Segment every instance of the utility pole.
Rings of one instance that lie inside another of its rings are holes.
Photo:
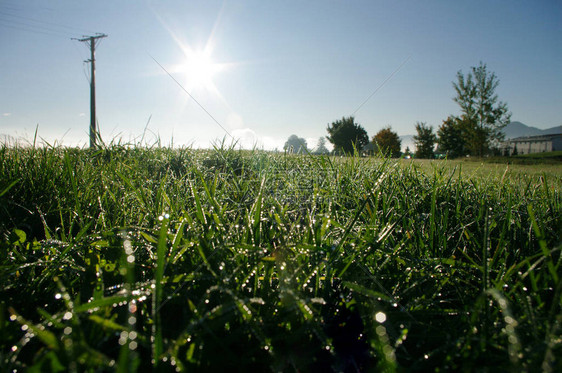
[[[86,36],[80,39],[72,38],[72,40],[77,40],[81,42],[85,42],[89,47],[91,52],[91,59],[84,62],[90,62],[91,66],[90,89],[90,130],[89,134],[90,138],[90,148],[96,148],[96,137],[97,133],[96,124],[96,113],[95,90],[95,49],[97,41],[102,38],[107,37],[107,34],[96,34],[96,36]]]

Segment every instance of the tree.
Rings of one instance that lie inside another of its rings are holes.
[[[315,154],[329,154],[329,151],[326,146],[326,141],[325,137],[319,137],[317,145],[314,151]]]
[[[344,117],[340,120],[335,121],[328,125],[327,130],[330,135],[326,137],[334,146],[334,152],[341,153],[350,154],[354,152],[354,150],[360,151],[369,141],[367,133],[363,127],[359,124],[355,122],[354,116]]]
[[[413,138],[415,143],[416,149],[415,156],[418,158],[425,158],[434,159],[434,150],[435,144],[437,140],[436,136],[433,131],[433,127],[428,125],[423,122],[417,122],[415,126],[417,133]]]
[[[498,146],[499,142],[503,140],[504,136],[502,129],[509,123],[511,115],[508,111],[507,104],[498,100],[498,97],[495,91],[499,84],[499,81],[494,73],[489,73],[485,64],[481,62],[478,67],[472,67],[466,78],[461,71],[457,71],[457,83],[453,82],[453,86],[456,92],[456,96],[452,99],[460,106],[462,114],[461,119],[467,124],[464,138],[466,146],[472,154],[482,156],[489,151],[490,148]]]
[[[400,156],[401,152],[401,141],[397,133],[393,132],[390,126],[389,126],[382,129],[373,137],[372,141],[374,144],[375,151],[380,152],[385,155],[388,155],[395,158]]]
[[[307,143],[305,139],[304,138],[300,138],[297,136],[293,134],[288,139],[284,145],[283,149],[286,151],[293,153],[305,153],[307,150]]]
[[[438,151],[447,155],[448,158],[455,158],[464,156],[467,154],[467,150],[465,146],[465,137],[463,134],[464,130],[463,127],[463,123],[460,119],[450,115],[437,130],[438,140]]]

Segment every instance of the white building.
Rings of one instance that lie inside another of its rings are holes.
[[[510,139],[504,142],[502,148],[509,152],[511,156],[517,148],[517,155],[547,152],[562,151],[562,134],[550,134],[552,135],[529,136]]]

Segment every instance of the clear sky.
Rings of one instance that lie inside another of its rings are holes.
[[[353,1],[349,0],[299,1],[228,0],[222,1],[158,1],[0,0],[0,134],[32,140],[37,124],[39,137],[53,144],[80,145],[88,144],[89,106],[89,48],[73,38],[104,33],[109,37],[100,40],[96,50],[97,115],[102,138],[138,143],[145,132],[144,142],[152,143],[158,135],[163,145],[190,145],[204,148],[225,137],[231,141],[222,126],[245,147],[281,148],[291,133],[307,139],[312,146],[320,136],[326,136],[326,124],[355,112],[356,119],[371,136],[388,124],[400,135],[413,134],[417,120],[438,127],[447,116],[459,113],[452,84],[459,69],[466,73],[481,61],[501,80],[497,92],[513,114],[512,119],[541,129],[562,125],[562,1]],[[161,64],[216,120],[218,124],[157,64]],[[358,110],[359,106],[378,88],[381,88]]]

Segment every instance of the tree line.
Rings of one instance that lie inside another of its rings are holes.
[[[479,66],[474,67],[465,75],[461,70],[457,72],[456,81],[452,82],[455,93],[453,100],[460,106],[460,116],[450,115],[435,132],[433,127],[424,122],[415,123],[416,134],[414,138],[415,148],[414,156],[418,158],[434,158],[436,153],[451,158],[467,156],[484,156],[490,154],[500,154],[500,144],[504,137],[502,130],[509,122],[511,117],[506,103],[499,101],[495,92],[500,82],[494,72],[489,72],[486,65],[480,62]],[[401,157],[401,141],[397,133],[389,126],[382,129],[370,140],[366,131],[352,115],[335,121],[327,126],[328,136],[320,138],[317,146],[313,153],[320,154],[328,154],[325,138],[333,145],[333,154],[381,154],[392,157]],[[307,151],[306,140],[293,134],[285,143],[284,150],[297,153]],[[406,156],[411,151],[406,147]]]

